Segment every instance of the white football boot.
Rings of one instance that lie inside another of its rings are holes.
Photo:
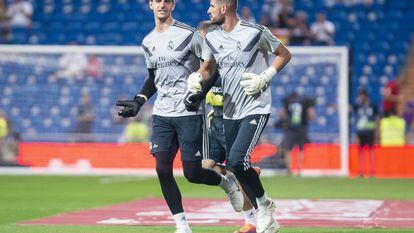
[[[191,229],[187,226],[185,228],[184,226],[180,227],[176,226],[177,229],[176,230],[174,233],[192,233]]]
[[[276,205],[273,200],[269,199],[269,204],[266,206],[259,206],[258,210],[257,223],[257,233],[278,233],[280,228],[280,226],[277,222],[275,218],[273,216],[274,210],[275,212]]]

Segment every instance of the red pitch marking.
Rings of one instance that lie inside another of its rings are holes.
[[[393,201],[371,200],[314,200],[304,199],[302,200],[276,200],[277,208],[275,215],[281,225],[285,227],[354,227],[369,228],[373,227],[388,228],[414,228],[414,201]],[[22,222],[21,224],[73,225],[174,225],[174,221],[165,203],[162,199],[146,199],[115,205],[99,208],[67,213],[31,221]],[[223,200],[193,199],[184,200],[185,211],[191,225],[209,225],[213,226],[226,225],[239,225],[243,223],[243,215],[233,211],[229,203]]]

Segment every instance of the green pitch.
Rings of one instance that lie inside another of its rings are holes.
[[[15,224],[20,221],[34,219],[71,211],[85,209],[130,201],[142,198],[153,197],[162,197],[156,178],[128,177],[75,177],[53,176],[0,176],[0,233],[118,233],[138,232],[143,233],[161,233],[174,231],[173,227],[137,227],[109,226],[91,227],[69,226],[22,226]],[[381,199],[414,200],[414,180],[380,179],[310,178],[283,177],[262,178],[267,192],[274,199],[318,198],[351,199]],[[189,184],[185,179],[179,177],[178,182],[184,197],[211,198],[211,197],[224,198],[224,193],[216,187]],[[283,228],[282,233],[324,233],[378,232],[382,233],[395,232],[414,232],[414,229],[339,229],[317,228],[308,229],[302,228]],[[233,232],[237,227],[193,227],[193,233],[209,232],[220,233]]]

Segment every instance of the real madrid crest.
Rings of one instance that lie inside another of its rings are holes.
[[[168,44],[167,48],[169,49],[167,50],[173,50],[174,48],[174,46],[173,41],[169,41]]]
[[[242,46],[240,41],[237,41],[237,46],[236,48],[239,52],[241,50]]]

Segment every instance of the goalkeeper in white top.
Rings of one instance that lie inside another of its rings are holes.
[[[204,43],[202,58],[204,62],[198,71],[191,74],[188,80],[188,89],[195,93],[200,91],[202,82],[211,78],[217,68],[222,79],[223,97],[223,113],[226,145],[226,149],[229,154],[227,166],[237,177],[245,191],[253,193],[257,200],[259,209],[257,223],[257,233],[273,233],[279,231],[279,225],[274,218],[275,203],[266,195],[259,177],[252,167],[250,161],[250,155],[258,141],[269,117],[271,105],[271,95],[269,85],[272,78],[289,62],[291,55],[288,49],[264,26],[245,22],[237,18],[237,0],[211,0],[208,12],[212,23],[221,26],[207,33]],[[276,58],[269,67],[268,61],[268,52],[275,54]]]
[[[203,139],[202,116],[197,112],[186,111],[184,100],[188,92],[187,87],[188,76],[199,68],[203,40],[195,29],[173,19],[172,13],[176,5],[175,0],[149,0],[149,6],[154,16],[155,27],[144,39],[142,45],[144,52],[145,62],[148,69],[148,77],[139,93],[131,100],[117,100],[117,105],[123,108],[119,110],[118,115],[124,117],[132,117],[136,116],[143,104],[157,92],[158,93],[153,109],[152,126],[150,144],[151,153],[155,157],[156,171],[164,198],[173,216],[176,226],[176,233],[192,233],[185,215],[181,193],[173,175],[173,165],[178,150],[180,148],[183,173],[189,182],[214,186],[219,186],[225,190],[235,211],[240,211],[243,206],[243,195],[233,176],[225,176],[209,169],[202,168],[203,148]]]

